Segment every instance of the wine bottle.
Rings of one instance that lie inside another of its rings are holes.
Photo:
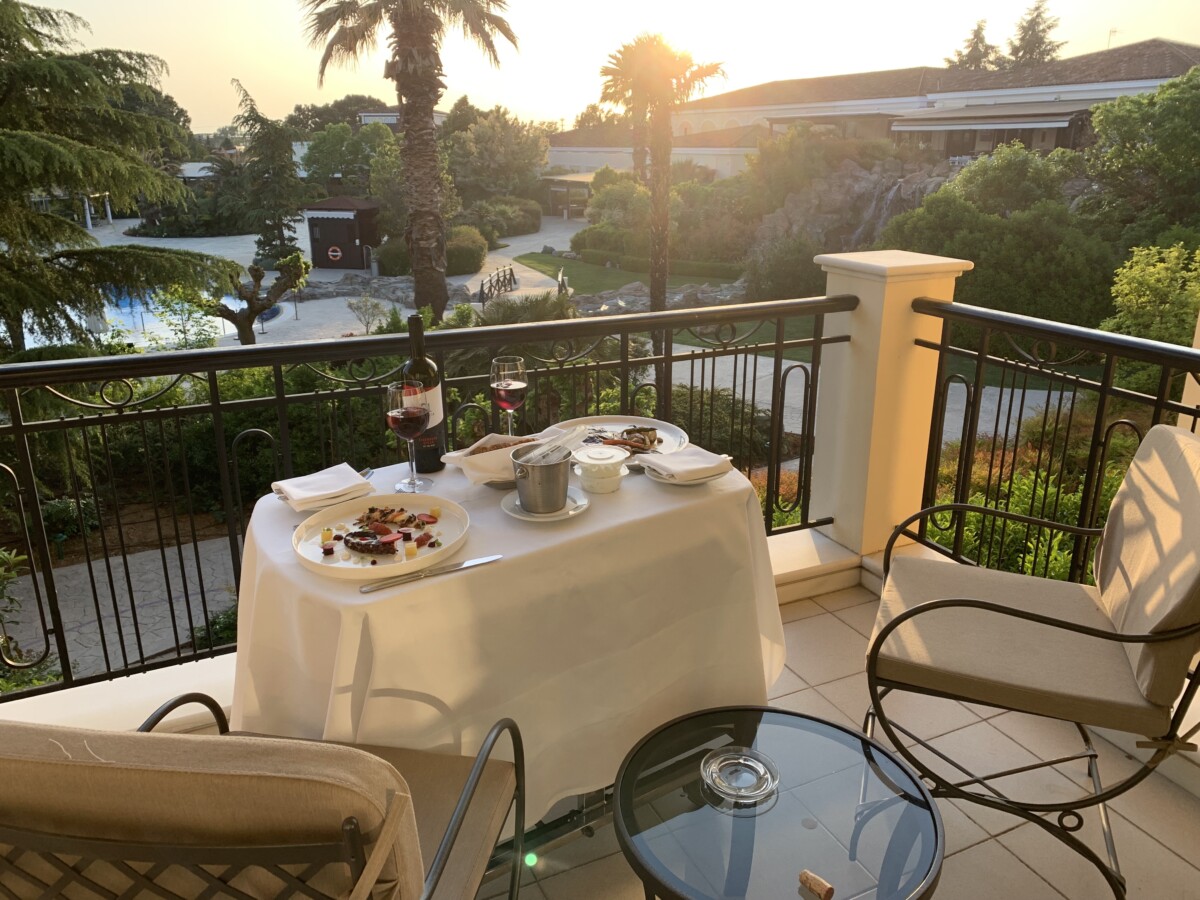
[[[446,451],[446,445],[442,381],[437,365],[425,355],[423,319],[418,313],[408,318],[408,332],[410,340],[410,357],[401,367],[402,378],[417,381],[423,386],[429,401],[430,414],[428,426],[422,435],[416,439],[416,451],[415,466],[417,472],[428,473],[440,471],[445,466],[441,458]]]

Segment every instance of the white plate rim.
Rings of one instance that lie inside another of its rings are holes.
[[[679,487],[688,487],[704,485],[723,477],[729,473],[732,469],[700,478],[687,481],[680,481],[667,478],[659,474],[650,467],[642,467],[643,473],[652,480],[661,484]]]
[[[591,426],[614,425],[623,425],[627,427],[653,427],[662,432],[674,432],[681,438],[680,444],[670,450],[658,451],[664,455],[680,451],[690,445],[690,438],[686,431],[674,424],[652,418],[632,415],[602,415],[576,418],[564,422],[556,423],[557,427],[565,430],[578,425]],[[635,469],[643,469],[641,463],[637,461],[639,454],[631,453],[625,464]]]
[[[591,500],[580,489],[573,487],[568,487],[567,495],[577,504],[574,508],[560,510],[554,513],[538,514],[526,512],[518,506],[518,492],[514,490],[502,498],[500,505],[501,510],[510,516],[522,521],[535,522],[545,522],[562,521],[582,514],[591,506]]]
[[[468,512],[458,503],[437,495],[421,493],[420,494],[371,494],[316,511],[293,530],[292,543],[293,551],[302,566],[324,576],[342,580],[366,581],[416,572],[447,559],[455,553],[465,540],[470,524]],[[334,556],[331,562],[325,562],[326,557],[311,557],[302,552],[301,547],[316,532],[339,523],[349,524],[359,514],[371,507],[402,507],[419,513],[436,506],[442,507],[442,514],[439,524],[451,517],[461,521],[461,531],[431,552],[421,553],[413,560],[392,559],[385,562],[382,556],[378,565],[362,564],[350,565]]]

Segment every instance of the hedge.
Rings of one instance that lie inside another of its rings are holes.
[[[477,273],[482,269],[488,248],[488,243],[478,229],[468,225],[459,225],[451,228],[446,245],[446,275],[451,276]]]
[[[672,260],[668,264],[669,274],[674,275],[690,275],[734,280],[742,276],[744,268],[741,264],[710,261]],[[597,265],[606,265],[610,262],[621,270],[639,273],[647,273],[651,270],[649,258],[619,254],[600,250],[581,250],[580,255],[585,262]]]
[[[374,258],[378,264],[380,275],[392,277],[410,274],[411,268],[408,250],[403,240],[397,240],[393,239],[386,242],[374,251]]]
[[[512,217],[506,216],[508,228],[502,236],[513,236],[536,233],[541,230],[542,209],[540,204],[536,200],[511,196],[501,196],[492,199],[489,203],[515,208],[520,214]]]

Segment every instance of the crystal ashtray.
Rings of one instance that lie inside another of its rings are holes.
[[[701,778],[704,785],[719,798],[737,807],[749,807],[758,805],[774,797],[779,781],[779,774],[776,763],[764,754],[751,748],[736,746],[727,746],[708,753],[701,762]]]

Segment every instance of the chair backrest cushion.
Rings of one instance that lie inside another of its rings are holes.
[[[1200,437],[1172,426],[1158,425],[1148,431],[1111,505],[1093,570],[1102,601],[1117,630],[1125,634],[1156,633],[1190,625],[1200,621]],[[1200,646],[1200,636],[1160,643],[1125,645],[1142,691],[1148,700],[1161,706],[1172,706],[1180,691],[1191,659]]]
[[[409,787],[391,765],[368,753],[347,747],[308,741],[236,736],[207,736],[113,732],[0,722],[0,771],[4,772],[0,825],[81,838],[168,845],[261,846],[340,842],[342,821],[351,815],[357,818],[370,855],[391,798],[405,815],[379,881],[384,896],[419,897],[424,874]],[[333,895],[349,893],[349,878],[327,867],[320,890]],[[345,883],[328,883],[335,876]]]

